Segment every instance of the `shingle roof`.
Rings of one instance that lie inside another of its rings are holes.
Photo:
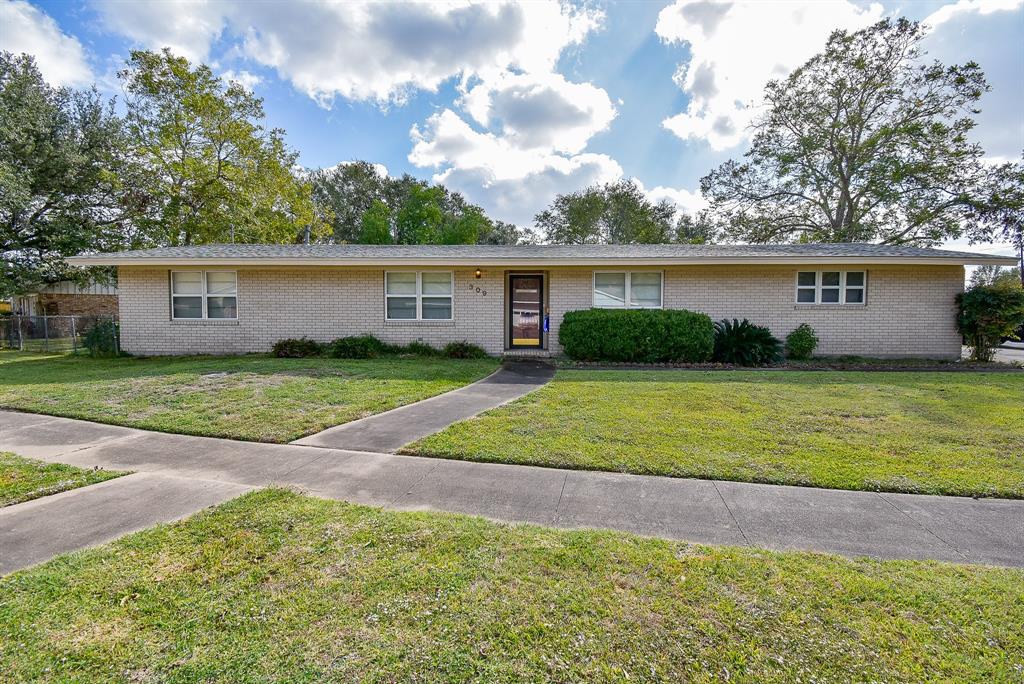
[[[639,261],[740,263],[775,262],[782,260],[802,261],[820,259],[825,261],[854,259],[866,262],[926,261],[940,260],[946,263],[1012,263],[1012,258],[965,252],[913,247],[855,243],[832,244],[700,245],[661,244],[655,245],[367,245],[343,244],[282,245],[224,244],[149,249],[75,257],[72,261],[83,265],[102,264],[148,264],[213,261],[262,262],[278,261],[309,263],[363,262],[368,264],[405,262],[498,263],[507,262],[556,263]]]

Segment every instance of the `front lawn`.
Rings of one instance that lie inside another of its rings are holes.
[[[120,472],[95,469],[84,469],[64,464],[48,463],[21,457],[9,452],[0,452],[0,507],[21,503],[37,498],[97,483],[120,476]]]
[[[562,371],[549,385],[528,396],[410,445],[404,451],[429,456],[583,469],[849,489],[1024,498],[1024,373],[918,373],[749,371],[727,372],[665,371]]]
[[[372,360],[308,359],[281,359],[258,355],[227,357],[182,357],[97,359],[71,355],[46,355],[6,352],[0,354],[0,406],[47,414],[160,431],[268,442],[288,442],[327,428],[446,392],[483,378],[497,368],[498,360],[454,360],[435,358],[385,358]]]
[[[926,562],[851,560],[829,555],[698,546],[609,532],[566,532],[439,513],[396,513],[265,489],[179,523],[135,534],[104,547],[66,556],[0,580],[0,669],[12,681],[173,681],[177,682],[604,681],[1017,681],[1024,667],[1024,571]]]

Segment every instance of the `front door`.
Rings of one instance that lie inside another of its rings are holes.
[[[541,348],[543,337],[543,279],[541,275],[510,275],[509,280],[509,314],[510,348]]]

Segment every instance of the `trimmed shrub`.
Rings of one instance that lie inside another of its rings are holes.
[[[383,342],[372,335],[363,335],[339,338],[330,343],[328,350],[329,355],[334,358],[365,359],[377,358],[394,350]]]
[[[442,350],[442,354],[448,358],[457,359],[480,359],[488,357],[487,352],[482,348],[467,341],[457,341],[446,344]]]
[[[810,358],[818,344],[818,339],[813,328],[809,324],[803,323],[787,335],[785,343],[785,348],[786,354],[789,358],[797,360],[805,360]]]
[[[591,309],[567,312],[559,328],[559,342],[568,356],[574,360],[649,363],[679,362],[684,363],[697,363],[709,360],[713,351],[714,331],[711,319],[705,314],[681,310],[624,310]]]
[[[999,283],[1001,284],[975,286],[957,296],[958,314],[957,321],[958,329],[971,349],[971,359],[981,361],[991,361],[994,356],[995,350],[1003,338],[1014,337],[1016,329],[1024,325],[1024,288],[1015,283]]]
[[[98,357],[117,356],[119,348],[119,326],[113,320],[99,320],[90,328],[86,331],[83,337],[83,345],[88,349],[91,356]]]
[[[313,340],[306,337],[300,338],[289,338],[280,340],[273,345],[271,352],[273,356],[281,358],[299,358],[317,356],[323,353],[323,345]]]
[[[417,356],[428,357],[438,356],[441,353],[437,349],[426,343],[419,341],[414,341],[403,348],[398,348],[401,353],[405,353]]]
[[[765,327],[755,325],[745,318],[742,322],[732,318],[732,321],[724,320],[715,323],[714,350],[713,359],[718,362],[746,366],[758,366],[776,362],[782,358],[782,343]]]

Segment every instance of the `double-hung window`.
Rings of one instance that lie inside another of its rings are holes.
[[[453,273],[449,271],[425,271],[421,272],[403,271],[385,272],[386,320],[452,320]]]
[[[796,303],[801,304],[865,304],[866,271],[803,271],[797,273],[796,292]]]
[[[171,291],[172,319],[237,319],[237,279],[235,271],[171,271]]]
[[[593,288],[593,307],[598,308],[662,308],[662,273],[655,271],[615,272],[603,272],[599,271],[594,273]]]

